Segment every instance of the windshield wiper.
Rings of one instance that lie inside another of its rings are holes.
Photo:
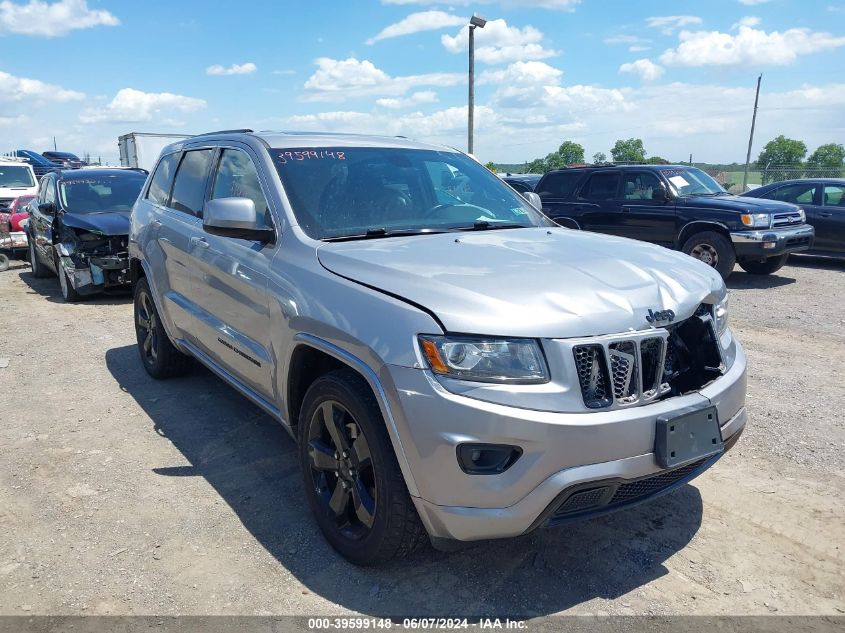
[[[475,221],[471,227],[457,227],[452,230],[459,231],[472,231],[493,230],[502,229],[525,228],[531,228],[527,225],[511,222],[491,222],[484,220]]]
[[[418,229],[402,229],[388,230],[384,228],[369,228],[365,233],[348,235],[333,236],[322,238],[322,241],[329,242],[337,242],[359,240],[415,235],[425,235],[432,234],[443,233],[446,231],[435,229],[426,228]]]

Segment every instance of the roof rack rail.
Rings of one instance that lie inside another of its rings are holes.
[[[195,137],[202,136],[221,134],[253,133],[254,131],[251,129],[232,129],[212,131],[199,134],[195,135]]]

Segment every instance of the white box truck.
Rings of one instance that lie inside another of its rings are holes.
[[[121,167],[143,168],[148,171],[152,170],[163,148],[172,143],[184,139],[190,138],[191,135],[144,133],[133,132],[119,137],[118,143]]]

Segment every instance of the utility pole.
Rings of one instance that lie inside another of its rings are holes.
[[[54,135],[54,151],[57,151],[56,137]]]
[[[474,14],[471,18],[469,28],[469,58],[468,81],[469,85],[468,90],[468,153],[473,155],[474,111],[474,32],[476,28],[485,28],[486,20]]]
[[[748,177],[748,173],[751,153],[757,113],[760,89],[761,85],[762,73],[758,77],[755,99],[753,114],[745,166],[743,180],[742,193],[746,192]]]

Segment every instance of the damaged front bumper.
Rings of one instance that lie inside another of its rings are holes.
[[[56,247],[58,262],[66,274],[68,282],[79,294],[86,295],[95,294],[108,290],[128,287],[130,281],[128,252],[124,250],[111,254],[99,252],[87,252],[79,243],[61,242]],[[117,244],[123,244],[123,240],[117,240]]]

